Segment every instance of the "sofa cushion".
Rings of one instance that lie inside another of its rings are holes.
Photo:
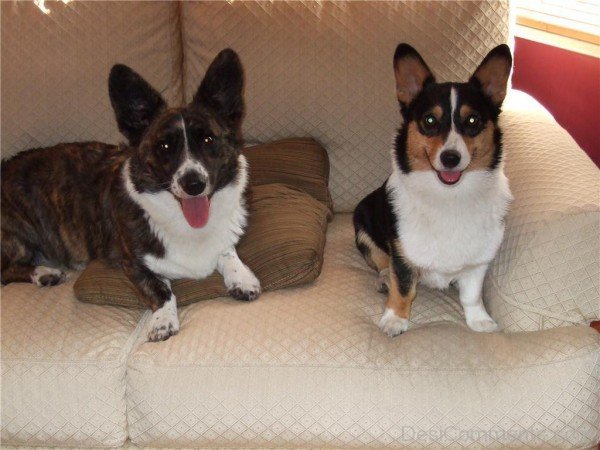
[[[225,447],[320,447],[343,448],[431,446],[502,448],[518,445],[542,448],[576,448],[594,445],[600,435],[598,424],[600,397],[600,335],[588,327],[567,327],[534,333],[478,334],[467,329],[454,291],[438,292],[421,287],[413,305],[412,330],[397,338],[388,338],[375,326],[384,308],[385,297],[375,291],[376,273],[367,267],[354,245],[351,216],[337,215],[329,228],[323,273],[313,285],[265,294],[256,302],[242,304],[229,299],[212,299],[180,309],[181,331],[163,343],[136,342],[127,365],[129,438],[138,446]]]
[[[486,279],[484,295],[491,313],[505,331],[530,331],[574,324],[587,324],[600,318],[600,178],[598,168],[567,133],[538,102],[524,93],[513,91],[508,97],[501,117],[505,155],[505,168],[514,198],[507,217],[505,238]]]
[[[49,146],[62,142],[85,141],[94,140],[113,143],[124,141],[118,130],[109,100],[107,80],[111,66],[116,63],[127,64],[137,71],[171,103],[178,104],[182,101],[180,24],[178,5],[174,2],[98,2],[74,1],[67,4],[56,2],[45,2],[51,13],[45,14],[32,2],[1,2],[1,58],[3,63],[1,74],[2,94],[1,98],[2,128],[0,148],[4,158],[24,149]]]
[[[466,81],[490,49],[509,40],[509,1],[407,2],[389,1],[367,2],[182,2],[182,36],[185,57],[184,62],[185,97],[191,99],[203,74],[216,53],[224,47],[231,47],[238,52],[244,65],[247,83],[245,93],[247,113],[244,123],[244,136],[250,140],[266,142],[288,136],[313,136],[327,148],[331,163],[331,191],[336,211],[351,211],[361,198],[381,185],[390,172],[389,151],[394,131],[400,123],[392,65],[393,54],[398,42],[410,42],[421,53],[440,81]]]
[[[2,378],[1,403],[1,440],[3,445],[71,447],[75,448],[119,446],[127,439],[127,427],[125,413],[125,376],[126,360],[139,331],[142,311],[84,304],[76,300],[73,294],[73,281],[51,288],[39,288],[30,284],[11,284],[1,288],[1,356]]]
[[[250,190],[248,227],[237,248],[240,259],[250,267],[261,282],[263,292],[307,283],[319,276],[323,262],[323,252],[328,218],[330,213],[327,207],[299,189],[279,184],[256,185]],[[77,280],[74,287],[77,298],[84,302],[133,307],[147,307],[138,297],[134,288],[121,269],[97,261],[91,263]],[[228,295],[221,274],[216,273],[204,280],[178,280],[171,283],[179,306],[205,299]]]

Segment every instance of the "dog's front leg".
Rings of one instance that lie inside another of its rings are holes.
[[[411,307],[413,301],[416,295],[416,287],[418,279],[418,275],[415,270],[407,264],[399,250],[394,245],[391,250],[390,262],[388,298],[385,311],[380,320],[379,325],[380,329],[389,336],[393,337],[402,333],[408,330]]]
[[[152,311],[152,315],[148,335],[148,340],[153,342],[165,340],[171,336],[177,334],[179,330],[176,299],[171,289],[170,281],[159,276],[144,266],[139,264],[130,264],[124,263],[123,265],[125,272],[130,280],[131,280],[139,295]]]
[[[255,299],[259,296],[261,289],[259,281],[253,273],[240,259],[236,252],[235,248],[231,247],[222,253],[219,257],[217,265],[217,269],[224,279],[224,282],[228,290],[229,295],[238,300],[250,301]]]
[[[493,332],[498,330],[498,326],[488,313],[482,300],[482,291],[484,278],[487,270],[487,265],[484,264],[468,270],[461,274],[458,278],[459,295],[460,301],[464,311],[467,324],[472,330],[480,332]]]

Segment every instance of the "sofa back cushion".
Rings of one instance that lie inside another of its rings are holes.
[[[3,158],[28,148],[50,146],[60,142],[97,140],[116,144],[124,139],[119,133],[109,99],[107,82],[110,69],[114,63],[127,64],[149,81],[169,102],[180,103],[182,98],[181,79],[181,48],[178,4],[166,2],[97,2],[76,1],[66,4],[59,2],[45,2],[50,12],[46,14],[32,2],[1,2],[1,56],[2,62],[1,81],[2,91],[1,102],[2,118],[1,153]]]
[[[182,32],[184,48],[185,97],[190,100],[213,56],[224,47],[231,47],[239,53],[246,71],[246,91],[247,113],[244,125],[245,138],[264,142],[290,136],[313,136],[328,150],[331,163],[331,190],[336,211],[350,211],[366,193],[380,185],[390,172],[390,147],[394,132],[400,121],[394,90],[392,59],[396,45],[403,41],[417,47],[440,81],[466,80],[489,50],[509,37],[509,1],[419,2],[186,2],[182,3]]]

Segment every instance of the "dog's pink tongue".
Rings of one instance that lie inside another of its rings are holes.
[[[461,172],[459,171],[442,171],[438,173],[440,173],[440,177],[442,178],[445,183],[451,184],[455,183],[459,180],[461,176]]]
[[[185,199],[181,199],[182,211],[189,225],[194,228],[200,228],[206,225],[209,217],[210,203],[207,196],[199,196]]]

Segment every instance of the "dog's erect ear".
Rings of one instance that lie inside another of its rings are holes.
[[[109,94],[112,106],[115,112],[117,122],[120,131],[129,141],[131,145],[138,146],[145,131],[159,113],[166,108],[166,103],[160,94],[154,89],[137,73],[125,65],[117,64],[111,70],[109,77]]]
[[[506,95],[507,85],[512,64],[512,56],[509,48],[506,44],[501,44],[490,51],[476,70],[469,81],[477,84],[488,97],[492,100],[493,104],[499,107],[502,103]]]
[[[402,108],[406,108],[410,103],[419,93],[426,84],[435,81],[434,76],[421,56],[413,47],[405,43],[400,43],[396,49],[393,63],[396,82],[396,91],[398,100]]]
[[[243,98],[244,78],[243,68],[240,60],[236,52],[231,49],[223,49],[215,58],[209,67],[204,78],[197,91],[193,99],[193,103],[205,105],[218,115],[224,118],[234,127],[238,127],[241,123],[244,112],[244,102]]]

